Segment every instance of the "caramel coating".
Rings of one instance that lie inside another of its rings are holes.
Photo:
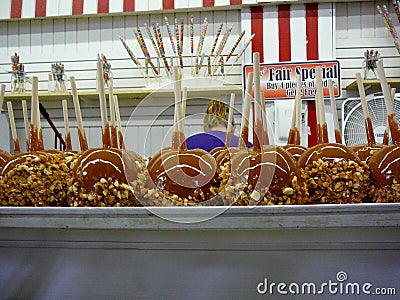
[[[292,154],[295,160],[295,161],[299,161],[298,160],[303,153],[307,150],[307,147],[302,146],[300,145],[288,144],[281,147],[283,148],[289,152],[291,154]]]
[[[337,162],[343,160],[351,160],[359,162],[360,160],[356,154],[352,150],[345,146],[341,144],[337,143],[323,143],[310,148],[303,153],[299,159],[298,162],[299,167],[304,168],[308,165],[315,161],[320,159],[324,161]]]
[[[166,195],[171,196],[173,200],[178,200],[174,195],[182,199],[190,199],[195,202],[199,203],[209,199],[214,195],[211,191],[211,186],[215,183],[217,175],[215,159],[207,152],[201,149],[185,150],[175,150],[172,149],[163,151],[149,162],[148,169],[151,178],[155,187]]]
[[[130,151],[112,148],[94,148],[83,152],[74,163],[74,166],[68,194],[68,202],[70,206],[140,206],[139,199],[141,188],[145,185],[146,178],[143,173],[146,169],[144,159],[134,152]]]
[[[360,159],[360,160],[368,162],[372,155],[383,147],[383,145],[357,145],[349,148],[356,153],[356,154]]]
[[[11,157],[12,155],[9,153],[5,151],[0,149],[0,173],[2,169],[6,163]]]
[[[371,172],[371,177],[374,185],[379,188],[392,185],[394,183],[400,183],[400,145],[390,145],[392,146],[387,146],[374,153],[370,159],[369,164]]]

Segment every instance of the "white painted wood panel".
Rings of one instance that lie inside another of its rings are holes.
[[[163,10],[163,0],[145,0],[142,2],[148,2],[148,10],[152,10],[156,11],[159,10]],[[135,1],[135,6],[136,4],[139,1]]]
[[[335,4],[336,12],[336,39],[344,39],[348,37],[347,24],[347,4],[345,3],[337,3]]]
[[[30,53],[29,60],[32,61],[39,58],[40,57],[42,57],[42,20],[34,19],[35,20],[31,20],[30,29]],[[21,57],[20,60],[23,64],[28,58],[26,57]],[[9,45],[7,50],[10,51],[13,46],[14,45]]]
[[[60,1],[61,2],[63,2],[58,0],[54,0],[52,1],[46,1],[46,16],[58,16],[59,14]]]
[[[188,8],[188,2],[191,2],[188,0],[174,0],[174,5],[175,9],[181,9]]]
[[[246,41],[250,38],[251,34],[251,12],[249,7],[243,7],[241,11],[241,24],[242,30],[246,30],[246,32],[243,38],[243,39],[239,45],[239,49],[240,49],[244,46]],[[250,44],[246,50],[245,51],[242,59],[243,63],[243,64],[247,64],[251,62],[252,45]]]
[[[279,49],[278,24],[278,8],[275,6],[265,6],[263,13],[263,28],[265,29],[270,28],[270,30],[263,30],[264,37],[263,38],[265,42],[263,43],[264,47],[264,62],[267,63],[279,62]]]
[[[31,39],[30,21],[29,20],[26,20],[19,22],[19,31],[18,36],[19,40],[18,42],[19,46],[19,50],[18,54],[19,54],[21,58],[24,57],[30,57],[31,51],[30,47]]]
[[[139,12],[143,11],[147,11],[149,9],[149,1],[147,0],[143,0],[141,1],[135,1],[135,11]],[[150,2],[154,2],[155,1],[150,1]]]
[[[332,46],[334,43],[334,38],[333,15],[332,3],[319,3],[318,28],[319,26],[318,37],[319,59],[322,60],[329,60],[334,58],[334,50]]]
[[[306,18],[305,9],[304,5],[293,5],[290,12],[291,18],[290,16],[291,40],[291,57],[292,61],[305,61],[307,58],[307,50],[306,46],[307,42],[304,36],[304,32],[306,32],[306,21],[305,23]]]
[[[214,6],[229,6],[230,4],[230,0],[215,0],[214,2]]]
[[[21,17],[24,18],[31,18],[35,17],[35,10],[36,0],[23,0],[22,2]]]
[[[110,13],[117,12],[122,12],[123,10],[123,8],[124,0],[111,0],[113,1],[109,1],[109,11]],[[135,1],[138,2],[140,1]]]
[[[73,0],[59,0],[59,15],[62,16],[62,15],[69,16],[72,14],[72,6]],[[54,1],[56,0],[52,0]]]
[[[11,4],[12,0],[3,0],[2,3],[2,9],[0,11],[0,20],[3,19],[8,19],[10,16],[11,8]]]
[[[377,4],[383,5],[378,1],[370,1],[366,2],[336,3],[336,25],[335,56],[341,62],[342,70],[342,86],[343,88],[355,80],[355,73],[360,72],[364,57],[364,52],[368,49],[373,49],[379,51],[384,62],[386,75],[387,77],[396,78],[400,77],[400,71],[398,67],[400,64],[400,57],[388,32],[376,8]],[[387,5],[392,15],[393,21],[397,29],[400,28],[392,5]],[[344,91],[343,97],[352,96],[353,92]]]
[[[83,14],[96,14],[97,12],[98,0],[85,0],[83,6]]]
[[[361,3],[361,12],[360,10],[361,16],[360,14],[361,20],[361,29],[362,29],[361,33],[361,37],[364,38],[370,38],[375,36],[375,16],[377,12],[376,8],[368,3]]]
[[[56,56],[62,57],[66,57],[66,50],[65,52],[66,44],[66,29],[65,25],[66,19],[62,19],[58,21],[53,23],[53,28],[54,32],[53,37],[53,49],[51,57],[52,60],[56,59]]]
[[[203,3],[203,0],[188,0],[188,8],[197,8],[202,7]]]

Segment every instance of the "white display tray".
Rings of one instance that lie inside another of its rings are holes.
[[[239,207],[156,207],[148,208],[144,207],[130,208],[76,208],[62,207],[58,208],[46,207],[0,207],[0,227],[31,228],[109,229],[154,229],[159,230],[216,229],[220,230],[227,229],[309,228],[358,227],[400,227],[400,203],[382,204],[370,204],[346,204],[336,205],[332,204],[316,205],[257,206]]]
[[[238,207],[210,207],[144,208],[56,208],[0,207],[0,281],[1,299],[299,299],[303,300],[316,299],[398,299],[400,292],[400,204],[322,205],[298,206]],[[366,286],[371,294],[366,294],[360,289],[358,294],[354,294],[352,288]],[[288,284],[301,287],[298,294],[289,293]],[[279,294],[277,284],[286,284],[286,294]],[[315,283],[316,290],[307,290]],[[390,294],[376,296],[381,291]],[[331,291],[327,285],[332,283]]]

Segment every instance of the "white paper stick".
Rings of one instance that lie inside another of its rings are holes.
[[[16,128],[14,115],[12,103],[13,102],[9,101],[8,100],[7,105],[8,112],[10,124],[12,136],[14,143],[14,148],[16,144],[18,144],[18,148],[16,149],[13,150],[16,152],[17,152],[16,150],[18,149],[19,152],[19,146],[17,131]]]
[[[180,125],[183,127],[178,129],[183,132],[184,132],[184,122],[186,113],[187,95],[187,87],[183,87],[182,90],[182,98],[181,100],[182,112]]]
[[[99,99],[101,115],[102,127],[103,133],[108,126],[106,125],[108,124],[107,107],[105,92],[103,81],[104,81],[104,77],[102,65],[100,61],[97,61],[97,76],[98,80],[97,85],[98,83]]]
[[[67,100],[63,99],[65,100],[62,100],[63,114],[64,123],[65,131],[65,136],[68,136],[70,133],[69,122],[68,113]]]
[[[246,86],[245,97],[242,111],[241,130],[243,133],[243,128],[247,127],[247,129],[249,125],[250,109],[252,96],[251,95],[252,88],[253,84],[254,74],[255,73],[251,72],[248,75],[246,83]]]
[[[234,108],[235,94],[233,93],[231,93],[230,98],[229,110],[228,117],[227,132],[231,132],[232,130],[232,124]]]
[[[295,111],[296,115],[295,120],[295,129],[296,127],[299,131],[300,133],[301,121],[301,110],[302,94],[301,96],[302,86],[301,75],[297,74],[299,75],[296,75],[296,82],[297,84],[296,88],[295,107]]]
[[[328,85],[332,110],[334,125],[334,129],[340,132],[339,122],[338,120],[337,107],[334,92],[333,82],[332,79],[328,79]]]
[[[181,84],[179,76],[179,67],[174,65],[173,70],[173,79],[174,89],[175,109],[175,116],[174,120],[176,120],[176,121],[174,125],[174,130],[175,132],[180,131],[181,125],[180,127],[181,119],[180,121],[180,116],[182,116],[181,94]]]
[[[0,112],[1,112],[4,100],[6,86],[5,84],[1,84],[0,87]]]
[[[383,94],[388,114],[389,115],[393,115],[395,114],[394,109],[394,107],[387,81],[386,76],[385,74],[382,60],[379,60],[375,63],[377,64],[377,68],[376,68],[379,80],[380,80],[381,87]]]
[[[122,125],[120,113],[119,105],[118,101],[119,102],[117,95],[114,95],[114,101],[116,117],[118,128],[118,130],[122,132]]]
[[[23,113],[24,123],[25,131],[26,145],[29,145],[29,134],[30,130],[29,125],[29,119],[28,115],[27,104],[26,100],[22,100],[22,105]],[[27,150],[28,152],[28,149]]]
[[[363,80],[361,76],[361,73],[357,72],[359,73],[356,73],[356,79],[359,93],[362,107],[363,113],[364,115],[364,119],[366,119],[370,117],[367,104],[365,92],[363,82]]]
[[[316,69],[316,82],[317,96],[318,96],[317,100],[318,100],[320,105],[319,109],[320,119],[321,124],[325,124],[326,122],[325,110],[324,103],[324,98],[322,80],[322,68],[319,66],[317,66]]]

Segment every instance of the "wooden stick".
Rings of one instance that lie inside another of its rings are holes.
[[[296,104],[297,106],[296,99],[294,102],[292,116],[291,125],[289,131],[288,137],[287,144],[293,144],[294,138],[296,118]]]
[[[115,106],[113,90],[113,82],[114,81],[110,80],[109,89],[109,97],[110,109],[111,129],[111,147],[116,148],[118,148],[118,142],[116,125],[115,112]]]
[[[228,119],[227,130],[228,132],[232,131],[232,124],[234,108],[235,94],[233,93],[231,93],[230,98],[229,110],[228,115]]]
[[[38,131],[37,125],[38,121],[37,120],[39,112],[38,97],[38,77],[34,76],[32,78],[32,85],[31,106],[31,114],[30,135],[30,141],[29,143],[30,147],[29,151],[37,151],[38,149]]]
[[[68,113],[67,100],[64,99],[63,101],[62,99],[63,115],[65,130],[65,138],[66,146],[65,150],[69,151],[72,150],[72,145],[70,131]]]
[[[4,100],[6,86],[5,84],[1,84],[0,87],[0,112],[1,112]]]
[[[125,149],[124,136],[123,138],[122,128],[122,124],[121,119],[119,106],[118,99],[117,95],[114,95],[114,100],[116,117],[118,126],[118,132],[119,148],[121,149]]]
[[[251,71],[248,75],[246,83],[245,97],[243,106],[242,110],[241,131],[241,137],[239,141],[239,148],[243,149],[248,148],[248,140],[249,126],[250,108],[252,96],[251,97],[251,92],[253,84],[254,73],[252,72]]]
[[[294,107],[295,113],[295,120],[294,133],[293,144],[298,145],[302,144],[301,143],[301,137],[300,133],[301,125],[301,108],[302,96],[301,92],[302,90],[302,86],[301,75],[297,74],[299,75],[296,75],[296,88],[295,105],[295,109]]]
[[[227,130],[225,142],[225,146],[228,147],[230,146],[232,130],[233,116],[234,108],[235,94],[233,93],[231,93],[230,98],[230,100],[227,125]]]
[[[25,137],[26,151],[29,151],[29,119],[28,115],[27,104],[26,100],[22,100],[23,117],[24,119]]]
[[[336,100],[335,99],[333,83],[332,79],[328,79],[328,85],[330,98],[332,110],[334,125],[335,135],[335,139],[336,143],[338,143],[342,144],[342,140],[341,133],[339,125],[337,110]]]
[[[20,151],[20,147],[17,132],[15,122],[13,109],[12,104],[12,102],[8,101],[7,104],[9,118],[10,122],[11,130],[13,141],[14,149],[14,153],[19,153]]]
[[[319,108],[320,122],[322,133],[322,143],[326,143],[329,142],[326,120],[324,98],[322,80],[322,69],[319,65],[316,68],[316,82],[317,96],[317,100],[319,103]]]
[[[44,150],[44,143],[42,130],[41,123],[41,115],[39,101],[39,97],[37,100],[38,109],[37,110],[38,117],[37,115],[37,123],[36,128],[37,126],[38,139],[38,143],[37,150]]]
[[[182,109],[181,121],[180,125],[183,127],[178,129],[180,129],[180,131],[184,132],[184,123],[186,111],[187,97],[187,87],[183,87],[182,90],[181,107],[182,105],[181,111]]]
[[[386,128],[384,134],[383,141],[383,145],[388,145],[389,143],[389,139],[390,129],[388,119],[386,123]],[[394,104],[395,95],[396,91],[396,88],[392,88],[390,89],[391,93],[391,96]]]
[[[104,81],[104,77],[102,65],[100,61],[97,61],[97,71],[99,98],[102,126],[102,137],[103,147],[109,147],[111,146],[110,137],[110,131],[108,121],[107,110],[107,106],[104,86],[103,81]]]
[[[263,144],[262,137],[262,114],[260,94],[260,56],[258,52],[254,52],[253,55],[253,60],[254,80],[254,84],[255,112],[255,122],[253,128],[253,138],[254,150],[260,151]]]
[[[322,142],[322,128],[320,118],[320,114],[319,109],[320,111],[318,97],[318,92],[316,92],[314,99],[315,103],[316,115],[316,128],[317,144],[321,144]]]
[[[179,128],[182,128],[181,121],[182,112],[181,97],[182,96],[181,89],[181,82],[179,74],[179,67],[174,65],[173,70],[173,75],[172,73],[174,88],[174,98],[175,102],[174,121],[174,129],[172,141],[172,148],[176,150],[184,150],[182,149],[185,139],[183,133]]]
[[[262,134],[263,145],[268,145],[270,144],[268,132],[268,123],[266,111],[265,96],[263,91],[260,91],[261,109],[261,113],[263,129],[263,136]]]
[[[399,144],[400,142],[400,132],[397,121],[396,122],[394,107],[393,102],[391,98],[390,92],[385,74],[382,60],[378,60],[377,63],[377,71],[378,77],[380,81],[381,87],[383,93],[388,115],[388,120],[391,133],[393,142],[395,144]]]
[[[70,82],[75,112],[77,122],[78,130],[78,135],[80,143],[80,147],[81,151],[84,151],[88,149],[88,146],[85,131],[83,125],[82,117],[81,112],[80,106],[79,99],[76,86],[75,78],[76,77],[72,76],[70,78]]]
[[[371,120],[368,109],[365,92],[363,84],[363,80],[361,76],[361,73],[357,72],[359,73],[356,73],[356,79],[360,97],[363,112],[366,131],[368,144],[371,145],[375,145],[376,143]]]

